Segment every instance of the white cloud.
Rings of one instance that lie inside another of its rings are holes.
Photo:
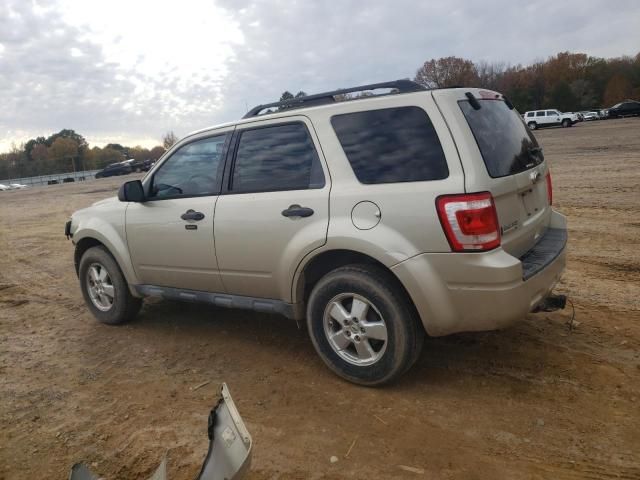
[[[248,107],[277,99],[283,90],[314,92],[363,83],[413,76],[417,68],[428,58],[455,55],[477,60],[495,60],[524,64],[568,49],[600,56],[617,56],[638,53],[640,13],[635,0],[619,0],[613,9],[606,0],[566,0],[562,2],[491,0],[475,3],[459,0],[434,0],[426,3],[413,0],[328,1],[295,2],[290,0],[184,0],[177,2],[114,0],[93,3],[81,0],[0,0],[0,152],[13,142],[71,127],[95,143],[155,143],[167,129],[181,133],[240,117]]]

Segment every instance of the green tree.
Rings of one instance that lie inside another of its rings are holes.
[[[550,95],[549,102],[551,107],[559,109],[561,111],[571,111],[575,110],[578,102],[568,83],[563,80],[554,87]]]
[[[284,91],[281,96],[279,102],[290,100],[294,98],[295,98],[293,94],[292,93],[288,91]]]
[[[63,170],[63,171],[68,169],[64,165],[69,165],[74,172],[76,168],[74,161],[79,152],[79,147],[77,142],[71,138],[67,137],[62,137],[60,136],[55,139],[49,148],[47,154],[49,159],[55,162],[56,166]]]
[[[46,138],[42,136],[32,139],[31,139],[25,143],[25,147],[24,150],[26,155],[29,160],[35,160],[32,155],[32,152],[36,146],[40,145],[47,146],[46,142]]]
[[[56,133],[51,135],[45,140],[45,144],[50,147],[54,144],[57,139],[62,138],[71,140],[75,142],[77,146],[77,154],[70,159],[72,170],[81,170],[83,169],[82,165],[84,164],[85,153],[88,148],[88,144],[85,138],[72,129],[63,129]],[[66,166],[59,166],[66,170]]]
[[[573,81],[569,86],[576,99],[579,110],[584,110],[594,108],[595,102],[595,97],[593,93],[592,89],[588,81],[582,77],[578,79]]]
[[[107,148],[111,149],[116,150],[122,153],[122,155],[128,158],[129,158],[130,153],[128,148],[120,144],[116,143],[109,143],[103,148]]]
[[[102,149],[94,149],[94,156],[95,160],[96,168],[102,168],[110,164],[120,162],[125,160],[125,156],[121,151],[111,148],[106,147]]]
[[[59,138],[64,138],[73,140],[76,144],[78,149],[81,150],[87,148],[88,144],[83,136],[77,133],[71,129],[64,129],[56,133],[51,135],[45,140],[45,144],[50,147]]]

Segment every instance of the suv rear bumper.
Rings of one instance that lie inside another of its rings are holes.
[[[414,303],[429,335],[440,336],[458,332],[491,330],[503,328],[521,319],[547,297],[560,278],[566,263],[566,218],[554,211],[552,215],[550,227],[545,235],[532,250],[519,259],[509,254],[500,248],[486,253],[452,253],[422,254],[395,265],[392,270],[406,288]]]

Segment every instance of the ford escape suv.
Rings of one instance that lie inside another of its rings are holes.
[[[194,132],[170,148],[143,179],[124,183],[117,196],[74,213],[64,229],[75,245],[75,264],[86,305],[100,322],[115,324],[131,319],[140,310],[142,297],[152,296],[281,314],[306,323],[313,345],[327,366],[345,379],[364,385],[383,385],[409,369],[419,356],[425,332],[432,336],[503,328],[546,303],[565,266],[566,218],[552,209],[551,175],[541,147],[507,98],[496,92],[470,88],[427,90],[407,80],[351,88],[255,107],[242,120]],[[382,89],[384,94],[339,101],[352,92]]]

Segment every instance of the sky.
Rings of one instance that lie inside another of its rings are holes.
[[[180,137],[198,129],[238,119],[253,105],[278,100],[283,91],[315,93],[332,89],[401,78],[413,78],[417,69],[428,59],[454,55],[470,59],[528,64],[565,50],[604,57],[635,55],[640,49],[640,3],[636,0],[567,0],[559,1],[469,0],[340,0],[186,0],[176,1],[108,0],[0,0],[0,153],[34,136],[46,136],[68,127],[83,135],[92,146],[118,143],[150,147],[159,144],[163,134],[171,129]]]

